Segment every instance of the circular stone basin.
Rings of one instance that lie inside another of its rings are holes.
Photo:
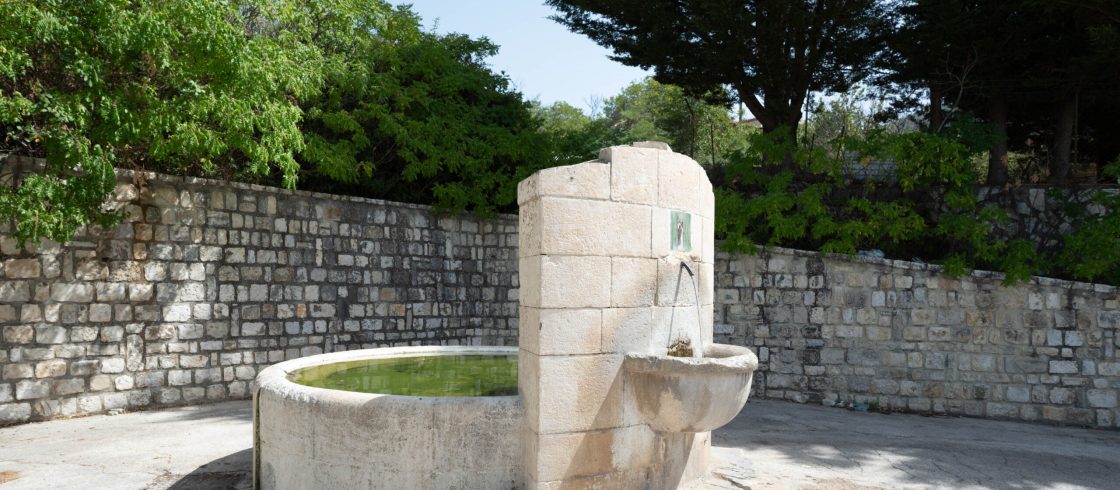
[[[301,369],[292,373],[288,378],[297,383],[314,387],[365,393],[412,396],[508,396],[517,395],[517,355],[472,355],[430,355],[411,357],[375,358],[313,366]]]
[[[523,416],[521,399],[516,390],[516,348],[494,347],[436,347],[370,349],[319,355],[282,362],[263,370],[256,379],[254,465],[256,487],[267,489],[334,488],[514,488],[520,480],[522,458],[519,431]]]
[[[623,365],[631,378],[638,408],[646,423],[657,432],[688,433],[708,432],[727,424],[737,415],[747,401],[758,359],[749,348],[723,344],[713,344],[705,347],[704,357],[674,357],[663,355],[627,354]]]

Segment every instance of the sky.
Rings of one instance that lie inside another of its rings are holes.
[[[488,61],[495,71],[504,72],[516,88],[528,99],[536,99],[547,105],[557,101],[564,101],[588,113],[594,101],[614,96],[626,86],[650,74],[636,67],[629,67],[609,59],[610,52],[581,35],[570,32],[563,26],[547,18],[555,12],[540,0],[389,0],[394,4],[413,4],[413,10],[421,16],[425,27],[441,33],[455,32],[477,37],[486,37],[501,47],[499,53]]]

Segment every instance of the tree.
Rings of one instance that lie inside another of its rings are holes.
[[[953,122],[953,115],[972,115],[985,119],[990,129],[987,183],[996,186],[1009,183],[1009,154],[1030,150],[1026,142],[1044,141],[1049,162],[1044,171],[1055,184],[1065,182],[1070,172],[1073,147],[1080,136],[1076,130],[1091,132],[1096,128],[1079,125],[1079,119],[1110,105],[1119,86],[1110,74],[1117,69],[1114,41],[1109,41],[1120,22],[1120,4],[1107,0],[1050,1],[1036,0],[909,0],[899,4],[900,26],[890,40],[889,56],[881,57],[879,82],[889,90],[906,92],[925,87],[929,93],[928,128],[935,133]],[[1106,154],[1094,156],[1099,163],[1112,159]],[[913,97],[906,101],[915,106]]]
[[[676,151],[688,155],[699,162],[712,166],[724,163],[731,152],[742,147],[746,141],[745,134],[732,121],[726,104],[711,101],[727,101],[725,94],[711,94],[707,97],[693,96],[678,86],[663,84],[648,78],[627,87],[619,94],[607,100],[604,112],[614,126],[621,129],[627,136],[628,142],[650,140],[665,141]]]
[[[127,0],[0,2],[0,150],[46,157],[46,169],[0,187],[0,215],[15,222],[14,235],[21,240],[69,240],[77,229],[88,224],[112,225],[120,216],[104,206],[116,183],[116,168],[152,169],[165,172],[256,179],[278,171],[285,186],[295,186],[299,171],[294,156],[304,143],[298,127],[302,112],[294,100],[317,90],[319,54],[285,33],[271,37],[247,36],[241,3],[218,0],[169,0],[158,2]]]
[[[628,86],[615,96],[605,99],[601,110],[589,116],[564,102],[534,109],[542,130],[548,136],[556,162],[573,163],[594,158],[602,147],[648,140],[667,142],[675,151],[686,154],[711,168],[726,163],[733,152],[744,149],[747,142],[746,136],[753,128],[733,123],[726,106],[709,102],[702,98],[691,96],[683,89],[647,78]]]
[[[295,2],[307,11],[305,25],[287,28],[304,32],[325,55],[326,83],[321,95],[303,102],[308,115],[302,127],[308,143],[300,155],[307,184],[317,189],[413,202],[430,203],[449,209],[470,209],[486,215],[514,203],[518,179],[548,162],[543,140],[526,102],[510,86],[507,78],[490,70],[483,61],[498,49],[486,39],[474,39],[458,34],[442,35],[421,31],[419,18],[406,7],[393,8],[381,0],[337,0],[330,2]]]
[[[676,84],[696,95],[729,86],[762,124],[764,133],[782,131],[794,142],[802,107],[809,91],[842,91],[863,77],[869,60],[879,49],[888,21],[885,8],[879,0],[661,0],[547,0],[560,13],[553,18],[571,29],[614,51],[614,59],[628,65],[654,69],[658,82]]]
[[[592,117],[585,114],[577,108],[563,102],[558,102],[546,107],[535,104],[533,108],[534,117],[538,122],[541,131],[548,143],[548,152],[552,157],[552,164],[557,165],[573,164],[597,158],[600,149],[615,145],[628,144],[627,137],[621,129],[613,125],[613,121],[605,117]]]

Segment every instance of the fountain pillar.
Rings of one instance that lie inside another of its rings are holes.
[[[572,485],[601,488],[678,488],[706,474],[711,433],[668,433],[652,431],[638,412],[631,378],[622,368],[626,353],[663,354],[673,338],[688,338],[696,348],[712,344],[714,236],[714,201],[711,183],[698,163],[658,142],[602,149],[599,160],[542,170],[519,184],[520,232],[519,384],[526,414],[522,437],[524,459],[523,476],[526,488],[553,488]]]

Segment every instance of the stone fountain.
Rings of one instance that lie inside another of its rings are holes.
[[[746,348],[712,343],[714,241],[712,187],[699,164],[656,142],[603,149],[599,160],[539,171],[519,185],[520,225],[520,315],[516,388],[510,373],[506,389],[467,394],[442,384],[432,393],[395,392],[373,381],[387,375],[355,378],[362,389],[309,382],[315,375],[327,378],[390,363],[424,364],[431,357],[464,356],[464,366],[483,356],[505,356],[511,370],[513,348],[411,347],[338,352],[290,360],[271,366],[257,376],[254,393],[254,482],[256,488],[619,488],[671,489],[692,486],[709,472],[710,431],[729,422],[745,404],[758,359]],[[429,384],[438,374],[409,374],[403,385]]]
[[[520,299],[519,381],[525,412],[523,433],[524,481],[528,488],[550,488],[573,485],[583,488],[683,488],[701,479],[709,469],[710,431],[729,422],[745,404],[758,359],[745,347],[712,344],[714,239],[714,197],[708,176],[696,162],[661,143],[638,143],[601,150],[599,161],[542,170],[521,183],[517,192],[520,209]],[[694,357],[667,356],[668,346],[678,340],[688,341]]]

